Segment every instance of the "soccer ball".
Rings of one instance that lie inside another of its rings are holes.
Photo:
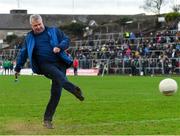
[[[174,92],[175,94],[178,88],[177,82],[173,79],[169,78],[168,78],[161,80],[159,84],[159,89],[161,93],[167,96],[170,96],[174,94]]]

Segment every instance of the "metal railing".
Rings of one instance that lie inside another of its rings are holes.
[[[180,58],[170,58],[162,59],[154,58],[136,59],[120,59],[116,58],[116,59],[109,60],[111,59],[89,59],[79,60],[79,68],[86,69],[95,68],[99,68],[101,73],[105,68],[107,74],[123,74],[142,75],[146,75],[165,74],[175,74],[179,75],[180,73]]]

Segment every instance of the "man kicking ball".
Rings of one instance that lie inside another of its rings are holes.
[[[21,69],[24,65],[27,59],[28,58],[29,58],[31,67],[34,73],[41,74],[48,78],[52,80],[51,90],[51,96],[46,108],[44,115],[44,119],[43,123],[45,127],[50,129],[54,128],[52,122],[53,116],[55,112],[57,106],[60,99],[61,93],[63,88],[74,95],[77,98],[81,101],[83,101],[84,97],[80,88],[67,80],[66,75],[66,69],[71,66],[73,62],[71,58],[65,53],[65,50],[69,47],[69,43],[70,41],[68,37],[62,31],[57,28],[53,27],[48,27],[44,26],[43,21],[40,15],[36,14],[30,16],[30,24],[33,30],[29,32],[25,38],[24,45],[21,50],[18,56],[15,68],[15,74],[17,77]]]

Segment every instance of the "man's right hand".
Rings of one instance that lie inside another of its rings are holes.
[[[58,53],[62,50],[60,48],[56,47],[54,47],[53,50],[54,53]]]

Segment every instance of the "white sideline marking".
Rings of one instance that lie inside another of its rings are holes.
[[[45,106],[42,104],[0,104],[0,106],[14,106],[18,107],[27,106]]]
[[[162,119],[150,120],[140,120],[134,121],[136,120],[132,121],[133,120],[128,121],[124,120],[126,121],[117,121],[110,123],[101,123],[99,124],[106,125],[120,124],[124,124],[128,123],[126,124],[132,123],[136,124],[136,123],[140,124],[139,123],[143,124],[146,123],[152,123],[156,122],[157,123],[161,122],[174,121],[180,121],[180,118],[170,118],[166,119]]]
[[[84,126],[84,127],[99,126],[109,126],[121,124],[138,124],[153,123],[167,122],[170,121],[180,121],[180,118],[167,118],[169,119],[164,119],[150,120],[141,120],[137,121],[139,120],[135,121],[120,121],[110,122],[104,123],[90,124],[76,125],[71,125],[71,127],[75,126],[76,127],[80,127]]]

